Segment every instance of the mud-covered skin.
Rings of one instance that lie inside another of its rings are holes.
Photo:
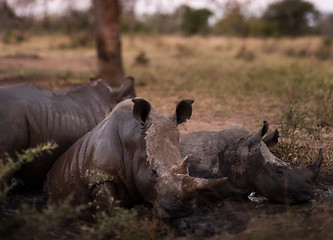
[[[52,155],[47,155],[35,160],[31,163],[24,165],[21,171],[15,173],[16,178],[29,181],[43,181],[48,171],[55,160],[70,146],[78,139],[94,127],[109,114],[116,104],[124,99],[134,97],[133,78],[127,78],[119,91],[113,91],[106,82],[99,79],[93,80],[90,84],[77,86],[68,90],[56,91],[38,87],[30,83],[24,83],[0,88],[0,158],[3,158],[5,151],[15,159],[15,152],[27,148],[34,147],[38,144],[53,141],[58,145],[57,149],[53,151]],[[8,182],[14,173],[10,173],[4,180]]]
[[[64,200],[72,195],[72,204],[87,204],[91,202],[108,210],[111,198],[119,202],[123,206],[130,206],[137,203],[150,203],[155,206],[161,216],[165,218],[173,218],[189,214],[193,207],[193,197],[198,189],[202,189],[221,182],[224,179],[203,179],[193,178],[183,171],[183,161],[179,152],[179,132],[176,125],[184,122],[191,116],[193,100],[183,100],[178,104],[175,112],[169,117],[163,116],[156,111],[150,109],[150,104],[144,99],[137,98],[132,100],[126,100],[121,103],[98,125],[67,150],[56,162],[48,174],[45,186],[45,192],[48,197],[48,202],[52,203]],[[97,172],[106,177],[99,183],[91,176],[87,176],[87,172]]]
[[[253,191],[257,192],[262,195],[275,202],[292,204],[307,201],[313,197],[312,182],[316,176],[322,161],[322,153],[320,152],[318,159],[314,165],[306,167],[299,167],[293,166],[275,157],[270,151],[267,146],[271,146],[277,142],[278,132],[276,131],[262,140],[262,138],[268,129],[268,123],[265,122],[264,126],[252,135],[244,126],[238,125],[231,125],[225,129],[220,131],[202,131],[181,135],[180,140],[180,152],[183,157],[188,156],[189,172],[191,176],[208,178],[214,178],[224,176],[228,177],[228,180],[201,194],[205,198],[223,199],[229,197],[243,198]]]

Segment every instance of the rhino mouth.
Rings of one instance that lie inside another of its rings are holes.
[[[313,197],[313,192],[311,191],[302,191],[302,192],[296,195],[295,198],[295,203],[305,203],[311,200],[312,198],[313,200],[314,195]]]
[[[193,198],[180,198],[175,196],[173,197],[168,196],[170,197],[168,198],[164,197],[162,201],[158,203],[159,202],[155,202],[155,206],[160,216],[164,219],[174,219],[184,217],[192,214],[194,211],[195,206]]]

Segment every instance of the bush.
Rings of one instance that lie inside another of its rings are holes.
[[[320,47],[316,53],[316,57],[321,60],[326,60],[330,58],[331,56],[332,42],[332,38],[330,38],[326,37],[328,38],[323,38],[322,43]]]
[[[8,44],[18,44],[28,40],[28,35],[25,33],[21,31],[17,30],[9,30],[7,31],[6,31],[2,38],[2,42]]]
[[[247,48],[244,44],[239,50],[236,55],[235,58],[238,59],[243,59],[247,61],[253,61],[255,59],[255,55],[253,51],[247,49]]]
[[[140,51],[136,57],[135,56],[135,60],[134,65],[144,65],[144,66],[149,64],[150,60],[146,55],[147,54],[143,51]]]
[[[14,185],[10,185],[9,187],[4,179],[6,176],[12,172],[16,172],[17,171],[25,164],[31,162],[36,158],[40,156],[45,152],[51,155],[51,151],[55,149],[57,146],[56,144],[51,142],[46,142],[48,143],[38,145],[38,146],[34,148],[30,148],[22,151],[22,153],[17,153],[16,151],[16,158],[14,159],[7,154],[5,159],[0,159],[0,182],[4,183],[3,189],[0,189],[0,207],[2,207],[2,205],[5,199],[8,192],[12,189]]]

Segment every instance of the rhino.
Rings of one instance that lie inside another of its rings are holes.
[[[109,85],[104,81],[100,79],[92,80],[90,84],[80,85],[67,90],[55,91],[39,87],[30,83],[23,83],[15,85],[0,87],[0,158],[7,160],[5,152],[15,159],[15,153],[27,148],[34,147],[39,144],[49,141],[53,141],[58,145],[57,149],[53,151],[51,156],[45,155],[34,160],[33,162],[25,164],[20,171],[10,173],[3,178],[6,183],[13,177],[20,179],[27,182],[43,182],[49,169],[57,158],[78,139],[93,128],[109,114],[116,104],[127,98],[131,98],[135,96],[134,87],[134,78],[128,77],[118,91],[113,91]]]
[[[162,115],[152,108],[149,102],[142,98],[136,98],[132,100],[126,100],[118,104],[116,108],[100,123],[92,130],[70,147],[55,163],[49,172],[44,185],[44,191],[49,203],[56,204],[68,198],[71,204],[88,206],[90,202],[91,209],[99,208],[106,210],[112,208],[114,203],[124,207],[130,207],[136,204],[147,204],[153,206],[159,216],[163,218],[175,218],[190,214],[193,209],[193,199],[198,190],[207,188],[224,181],[225,178],[206,179],[190,177],[186,171],[187,167],[187,161],[182,159],[179,152],[179,132],[176,126],[188,120],[192,113],[192,106],[193,100],[183,100],[178,103],[174,112],[168,117]]]
[[[269,124],[265,121],[262,127],[256,132],[252,134],[242,125],[233,124],[222,130],[218,131],[201,131],[180,135],[180,152],[182,157],[187,157],[190,176],[203,177],[209,179],[223,176],[228,177],[228,180],[200,194],[202,200],[206,201],[210,199],[219,200],[227,198],[242,198],[248,196],[252,191],[258,193],[273,202],[287,204],[294,204],[304,202],[310,200],[313,196],[313,191],[312,184],[316,177],[323,159],[322,150],[320,150],[318,158],[313,165],[302,167],[289,164],[275,157],[267,146],[273,146],[278,142],[279,132],[276,130],[263,139],[261,138],[268,132]]]

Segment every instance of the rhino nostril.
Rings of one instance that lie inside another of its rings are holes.
[[[311,199],[312,197],[312,191],[308,190],[302,190],[297,197],[297,200],[300,201],[307,201]]]
[[[311,196],[311,192],[307,190],[304,190],[300,193],[303,195],[307,195]]]

